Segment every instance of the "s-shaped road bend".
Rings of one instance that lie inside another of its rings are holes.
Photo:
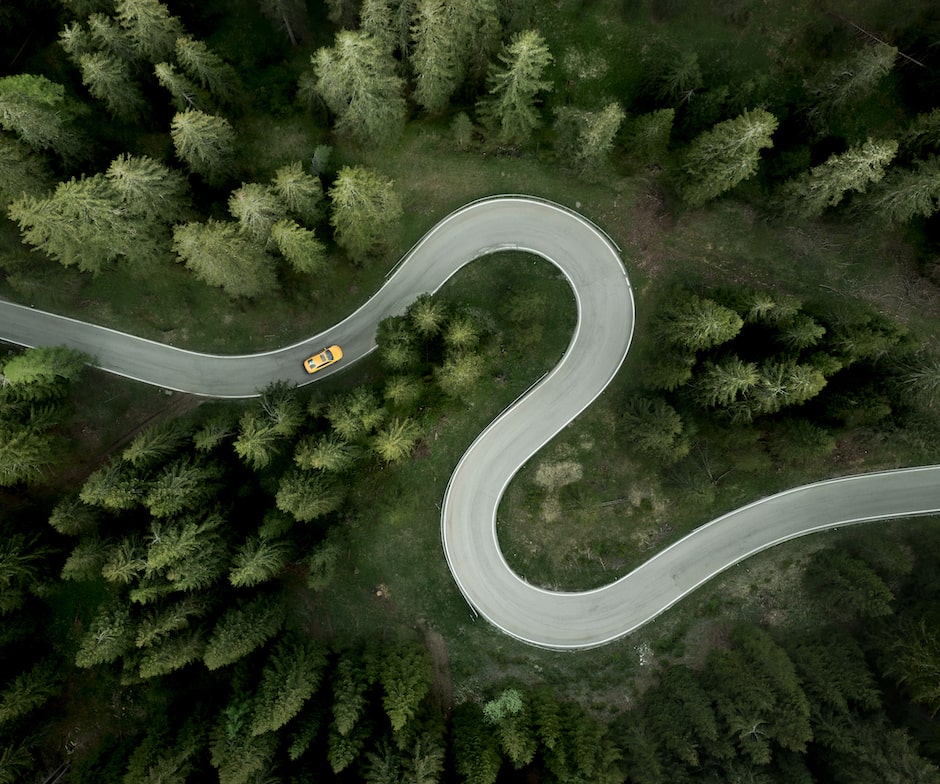
[[[577,303],[577,326],[561,361],[482,432],[460,460],[447,486],[442,509],[442,538],[445,555],[457,585],[472,608],[503,632],[527,643],[551,649],[570,650],[602,646],[639,628],[715,575],[756,552],[801,535],[860,522],[940,513],[940,466],[926,466],[845,477],[796,488],[749,504],[700,527],[607,587],[584,592],[551,592],[527,583],[509,568],[496,538],[496,515],[502,494],[515,473],[599,395],[616,374],[629,350],[635,321],[632,291],[616,246],[592,223],[564,207],[526,196],[500,196],[471,203],[444,218],[415,245],[376,294],[345,320],[308,340],[274,351],[237,357],[199,354],[11,303],[0,302],[0,339],[27,346],[67,345],[90,354],[101,369],[161,387],[212,397],[251,397],[275,379],[301,384],[311,381],[300,365],[303,357],[332,342],[342,344],[347,360],[322,373],[328,375],[374,350],[376,325],[386,316],[400,313],[421,293],[435,291],[466,263],[498,250],[515,249],[537,254],[555,264],[567,276]]]

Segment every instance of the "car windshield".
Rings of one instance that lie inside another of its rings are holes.
[[[328,349],[323,352],[322,356],[328,361],[332,361],[334,358],[332,352]]]

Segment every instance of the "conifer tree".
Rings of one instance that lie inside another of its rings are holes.
[[[79,113],[80,107],[66,97],[64,87],[42,76],[27,74],[18,74],[0,78],[0,127],[15,134],[25,145],[34,150],[51,150],[64,159],[69,160],[81,157],[83,144],[79,135],[72,127],[72,123]]]
[[[233,68],[202,41],[188,36],[182,36],[176,39],[175,47],[176,59],[187,75],[204,89],[209,91],[217,100],[224,102],[231,101],[238,85],[238,78]]]
[[[885,174],[885,169],[894,157],[898,148],[898,143],[892,140],[886,141],[868,139],[863,145],[850,148],[845,153],[833,155],[824,163],[785,183],[782,187],[783,197],[790,211],[802,217],[813,217],[822,214],[826,208],[838,205],[849,191],[864,193],[869,185],[881,181]]]
[[[317,645],[308,640],[297,640],[287,637],[280,640],[268,657],[253,703],[254,707],[250,731],[253,736],[277,731],[298,714],[305,703],[312,697],[319,687],[327,661],[325,654]]]
[[[478,110],[494,129],[500,141],[507,144],[521,144],[529,141],[540,122],[537,100],[539,93],[551,90],[554,85],[544,77],[545,69],[554,61],[543,38],[536,30],[526,30],[515,35],[499,56],[500,65],[491,67],[487,79],[488,95],[479,102]]]
[[[229,296],[251,298],[266,294],[276,288],[277,283],[274,271],[273,258],[254,242],[240,233],[234,223],[209,219],[206,223],[194,222],[179,224],[173,229],[173,247],[179,258],[197,277],[207,284],[222,288]]]
[[[46,703],[61,690],[62,673],[54,660],[47,658],[38,661],[29,669],[18,674],[0,693],[0,727],[23,717]]]
[[[264,773],[268,772],[277,748],[277,735],[272,733],[256,736],[250,735],[250,727],[252,708],[250,696],[243,693],[236,693],[226,708],[221,711],[210,734],[210,762],[217,772],[219,784],[250,784],[252,778],[264,780]]]
[[[298,522],[307,522],[334,512],[341,506],[343,499],[341,490],[320,475],[296,470],[292,470],[283,476],[279,484],[276,496],[277,509],[292,515]]]
[[[319,49],[312,58],[316,90],[329,108],[337,116],[336,131],[341,134],[348,135],[363,144],[382,145],[390,143],[398,137],[404,124],[405,104],[402,94],[402,80],[396,73],[395,61],[374,37],[360,31],[342,30],[336,34],[333,47]]]
[[[215,670],[237,661],[247,655],[277,634],[283,624],[285,611],[282,604],[265,595],[261,595],[252,600],[241,602],[228,610],[217,622],[208,641],[203,660],[208,669]]]
[[[374,171],[360,166],[352,167],[345,166],[339,171],[334,184],[329,193],[331,204],[330,222],[334,229],[337,243],[343,247],[354,261],[362,263],[370,252],[387,242],[390,234],[403,212],[400,198],[394,189],[394,183]]]
[[[419,426],[412,419],[395,417],[377,431],[372,440],[372,451],[387,463],[399,462],[409,455],[413,446],[421,434]]]
[[[142,56],[142,52],[137,48],[129,33],[112,17],[103,13],[97,12],[89,15],[87,21],[90,37],[94,48],[108,53],[129,64],[137,65]]]
[[[719,123],[694,139],[685,154],[682,166],[684,177],[683,196],[690,205],[699,206],[729,190],[756,173],[761,150],[772,146],[771,136],[779,124],[774,116],[762,109],[744,111],[739,117]]]
[[[165,62],[158,62],[154,67],[154,75],[161,86],[169,92],[175,109],[179,112],[185,112],[191,110],[204,110],[209,108],[209,99],[204,90],[184,74],[179,73],[172,64]]]
[[[98,51],[79,55],[78,62],[83,82],[93,97],[103,101],[108,110],[114,117],[129,121],[138,118],[146,106],[143,96],[133,79],[125,62],[113,55],[103,51]]]
[[[301,274],[316,275],[324,271],[326,264],[326,247],[316,236],[315,232],[304,228],[294,221],[286,219],[278,221],[272,225],[270,236],[280,253],[295,271]]]
[[[44,198],[24,197],[12,203],[8,211],[11,218],[18,223],[24,240],[66,266],[77,266],[80,271],[96,274],[104,270],[107,265],[121,257],[138,256],[152,247],[146,236],[141,237],[141,225],[125,216],[113,184],[100,173],[89,177],[73,178],[58,185],[51,196]]]
[[[170,636],[146,649],[141,653],[138,664],[138,672],[141,678],[147,679],[166,675],[202,659],[205,651],[205,643],[198,631],[187,631]]]
[[[114,661],[122,656],[133,647],[134,629],[128,606],[118,600],[101,606],[82,639],[75,660],[77,666],[87,668]]]
[[[173,224],[182,218],[189,204],[188,184],[182,174],[149,157],[121,154],[111,162],[105,174],[127,210],[132,214],[163,225]]]
[[[235,148],[235,133],[231,125],[225,118],[195,110],[187,110],[174,115],[171,125],[171,135],[177,155],[187,164],[192,171],[200,175],[212,184],[222,181],[232,170]]]
[[[135,50],[152,63],[164,62],[173,54],[176,40],[182,36],[184,32],[182,24],[178,18],[170,14],[168,8],[158,0],[116,0],[115,4],[117,21],[128,33],[135,45]]]
[[[384,652],[380,672],[380,680],[383,690],[383,704],[394,733],[400,733],[409,721],[415,716],[422,701],[429,691],[433,676],[431,660],[426,650],[414,644],[403,644]]]
[[[229,212],[237,220],[242,231],[248,236],[263,246],[270,239],[272,226],[285,217],[285,206],[271,188],[258,183],[243,183],[241,187],[232,192],[228,201]]]
[[[272,579],[284,568],[290,556],[291,548],[287,542],[266,540],[259,537],[249,537],[235,553],[232,562],[232,568],[229,574],[229,582],[236,587],[251,587]]]
[[[903,169],[892,167],[867,199],[867,206],[871,211],[890,222],[896,224],[908,222],[917,217],[928,218],[940,208],[940,158],[932,157],[925,161],[918,161],[914,169]]]
[[[412,33],[415,43],[410,59],[415,75],[414,99],[428,111],[435,112],[445,108],[463,76],[463,54],[458,30],[454,29],[454,11],[442,0],[418,0],[412,25]]]
[[[294,452],[294,461],[300,468],[310,470],[314,469],[319,470],[340,473],[348,469],[354,465],[357,455],[357,450],[343,439],[335,434],[329,434],[316,437],[307,437],[299,442]]]
[[[304,224],[311,224],[319,218],[321,205],[323,198],[323,189],[319,176],[304,172],[301,162],[295,161],[280,167],[276,171],[271,182],[274,191],[284,204],[292,217]]]
[[[610,151],[613,147],[615,137],[626,115],[618,102],[611,102],[601,109],[593,112],[576,109],[572,107],[564,107],[557,112],[559,131],[564,140],[562,147],[564,153],[572,162],[577,171],[582,174],[599,171],[607,164]]]
[[[0,210],[4,211],[11,202],[24,196],[38,197],[52,189],[53,183],[52,175],[42,157],[33,152],[23,143],[11,135],[0,133]]]

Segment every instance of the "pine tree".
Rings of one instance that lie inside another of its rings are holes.
[[[323,590],[331,584],[336,573],[339,560],[342,554],[342,547],[336,535],[328,537],[311,551],[305,560],[308,570],[307,587],[313,591]]]
[[[94,48],[108,53],[129,64],[137,65],[141,57],[141,53],[137,48],[129,33],[110,16],[103,13],[92,13],[87,20],[90,38]]]
[[[447,348],[458,351],[470,351],[476,347],[480,339],[480,327],[471,316],[464,314],[455,316],[447,325],[444,334],[444,341]]]
[[[67,385],[78,380],[86,364],[91,358],[79,351],[61,346],[55,347],[38,347],[28,349],[8,360],[0,366],[2,388],[18,390],[23,387],[43,388],[42,397],[54,395],[53,387],[67,388]]]
[[[23,143],[11,135],[0,134],[0,208],[4,211],[11,202],[25,196],[38,197],[53,188],[53,178],[43,158],[33,152]]]
[[[688,454],[690,447],[681,416],[672,406],[660,399],[632,398],[626,402],[622,416],[623,431],[631,446],[644,455],[649,456],[664,464],[671,464]]]
[[[0,127],[16,134],[21,141],[33,150],[51,150],[64,159],[68,160],[81,157],[83,145],[81,138],[71,125],[79,113],[80,107],[66,97],[63,86],[44,77],[30,74],[19,74],[0,78]]]
[[[161,86],[169,92],[175,109],[180,112],[205,110],[211,108],[209,98],[205,91],[184,74],[179,73],[173,65],[166,62],[158,62],[154,67],[154,75]]]
[[[502,764],[502,756],[498,741],[486,721],[479,707],[473,703],[468,702],[457,706],[451,722],[452,742],[456,764],[456,770],[464,777],[467,784],[495,784]]]
[[[198,278],[209,285],[221,287],[230,297],[254,298],[270,292],[276,288],[277,283],[274,271],[274,259],[252,240],[240,234],[234,223],[209,219],[206,223],[193,222],[175,225],[173,232],[173,247],[179,258]]]
[[[80,498],[84,503],[113,511],[121,511],[130,509],[139,504],[143,497],[145,488],[137,473],[127,465],[117,461],[113,461],[92,473],[85,481],[80,491]]]
[[[285,206],[271,188],[257,183],[243,183],[241,187],[232,192],[228,201],[229,212],[239,223],[241,231],[263,246],[269,240],[273,224],[285,217]]]
[[[253,778],[265,780],[264,773],[268,771],[276,751],[278,738],[276,734],[270,733],[255,737],[250,734],[251,699],[245,695],[236,694],[225,709],[221,711],[211,732],[209,748],[211,765],[217,769],[219,784],[249,784]]]
[[[136,435],[129,446],[122,452],[121,459],[128,462],[136,468],[148,468],[167,461],[183,448],[189,435],[179,421],[174,419],[170,419],[147,427]]]
[[[430,657],[424,648],[412,644],[399,646],[384,652],[380,670],[380,680],[383,690],[383,704],[394,733],[400,733],[408,722],[415,716],[421,703],[430,690],[433,674]]]
[[[219,489],[222,470],[218,464],[209,464],[194,462],[187,456],[164,467],[150,484],[143,502],[153,517],[160,518],[170,517],[185,512],[195,511],[210,500]]]
[[[391,404],[394,410],[413,413],[416,409],[416,405],[421,398],[423,391],[423,384],[419,379],[408,376],[395,376],[388,379],[386,383],[383,395],[385,400]]]
[[[138,87],[132,79],[127,64],[110,53],[99,51],[79,55],[78,61],[83,83],[88,89],[92,96],[104,102],[108,110],[114,117],[125,120],[133,120],[140,116],[146,105],[143,96]]]
[[[299,442],[294,452],[294,461],[300,468],[310,470],[319,470],[340,473],[347,470],[353,466],[358,456],[358,450],[336,434],[328,434],[315,437],[308,437]]]
[[[867,205],[870,210],[893,224],[906,223],[917,217],[928,218],[940,208],[940,158],[932,157],[925,161],[917,161],[915,169],[901,169],[892,167],[867,200]]]
[[[684,197],[691,206],[699,206],[729,190],[756,173],[761,150],[772,147],[771,136],[779,124],[775,117],[761,108],[743,112],[739,117],[719,123],[694,139],[686,152],[682,165],[685,181],[683,192]]]
[[[114,661],[130,650],[133,645],[134,629],[128,606],[118,601],[101,606],[82,639],[75,660],[77,666],[87,668]]]
[[[693,351],[698,351],[720,345],[734,338],[743,326],[743,320],[733,311],[712,300],[692,295],[667,310],[661,319],[659,329],[663,338],[680,347]]]
[[[333,729],[341,736],[349,736],[362,717],[368,704],[367,692],[371,684],[369,668],[362,666],[362,662],[357,660],[352,653],[345,653],[339,658],[333,674],[333,701],[332,705]]]
[[[312,642],[285,638],[278,642],[267,660],[255,698],[250,730],[252,736],[277,731],[298,714],[305,703],[312,697],[319,687],[327,661],[325,653]]]
[[[292,470],[283,476],[279,484],[275,500],[278,509],[292,515],[298,522],[308,522],[336,511],[342,505],[343,496],[339,487],[330,483],[320,475]]]
[[[395,417],[377,431],[372,440],[372,451],[387,463],[398,463],[409,455],[415,443],[421,435],[421,431],[417,423],[410,419]]]
[[[829,66],[808,85],[808,92],[815,100],[817,105],[813,114],[825,114],[833,110],[838,109],[873,92],[881,81],[893,68],[898,52],[897,48],[880,43],[864,47],[846,61]]]
[[[236,137],[232,126],[225,118],[195,110],[188,110],[175,115],[171,123],[171,135],[177,155],[187,164],[192,171],[202,176],[211,184],[219,183],[229,174],[233,167]]]
[[[414,99],[430,112],[436,112],[445,108],[464,75],[462,44],[458,37],[459,31],[454,28],[454,11],[447,6],[443,0],[418,0],[411,29],[415,44],[410,60],[415,72],[415,82]]]
[[[0,726],[20,719],[43,705],[61,691],[62,673],[54,660],[48,658],[40,660],[29,669],[18,674],[0,693]]]
[[[190,631],[174,635],[146,649],[140,656],[138,666],[138,672],[141,678],[145,679],[163,676],[196,662],[202,659],[205,651],[205,643],[198,631]]]
[[[265,595],[261,595],[247,602],[241,602],[227,611],[216,624],[208,641],[203,660],[208,669],[215,670],[237,661],[247,655],[278,633],[283,623],[285,611],[282,604]]]
[[[273,459],[282,440],[274,423],[260,412],[250,411],[243,415],[239,423],[239,435],[233,444],[235,451],[242,460],[254,470],[259,470],[268,466]]]
[[[844,153],[831,156],[826,162],[785,183],[782,187],[783,198],[791,212],[802,217],[813,217],[822,214],[826,208],[838,205],[843,199],[846,193],[851,191],[864,193],[869,185],[881,181],[885,174],[885,169],[894,157],[899,146],[896,141],[879,141],[868,139],[863,145],[851,148]]]
[[[319,177],[305,172],[300,161],[296,161],[277,168],[271,182],[274,193],[278,196],[293,217],[303,223],[309,224],[314,222],[319,218],[320,208],[323,198],[323,189]]]
[[[146,566],[145,553],[142,544],[136,536],[126,536],[109,548],[106,558],[101,570],[102,576],[109,582],[125,585],[136,582],[144,571]]]
[[[287,563],[291,552],[291,546],[286,541],[267,541],[259,537],[249,537],[235,553],[228,581],[235,587],[251,587],[272,579],[278,575]]]
[[[402,79],[396,75],[395,61],[372,36],[360,31],[341,30],[336,35],[333,48],[320,48],[312,58],[316,89],[330,110],[337,116],[336,132],[347,135],[364,144],[383,145],[394,141],[400,134],[404,123],[405,103],[402,94]]]
[[[705,406],[728,406],[741,396],[746,396],[749,390],[756,386],[760,378],[757,365],[751,362],[745,362],[733,355],[716,362],[705,362],[697,380],[697,384]]]
[[[435,300],[428,294],[423,294],[409,306],[406,314],[419,335],[425,339],[433,337],[441,331],[446,321],[447,313],[445,305],[439,300]]]
[[[146,576],[150,577],[160,574],[166,574],[168,568],[176,565],[187,564],[192,558],[202,554],[211,554],[213,549],[211,545],[224,521],[216,514],[209,514],[204,517],[189,516],[166,522],[155,519],[151,524],[146,557]]]
[[[527,30],[516,34],[498,57],[502,65],[491,67],[487,79],[488,96],[481,100],[478,105],[479,112],[493,127],[500,141],[507,144],[521,144],[528,141],[540,123],[537,101],[538,93],[553,89],[552,83],[543,78],[545,69],[554,61],[545,42],[537,31]]]
[[[445,394],[458,399],[470,394],[477,385],[482,375],[484,364],[484,359],[481,355],[465,352],[448,356],[442,366],[435,368],[434,375],[436,381]]]
[[[124,205],[133,215],[149,219],[163,225],[173,224],[181,219],[189,205],[188,185],[184,176],[180,173],[147,156],[135,156],[121,154],[111,162],[105,174]]]
[[[76,266],[83,272],[99,273],[110,263],[122,257],[137,257],[153,248],[150,238],[140,236],[143,225],[127,216],[112,182],[99,173],[89,177],[73,178],[58,185],[52,195],[44,198],[24,197],[12,203],[8,210],[9,216],[18,223],[24,240],[66,266]]]
[[[62,580],[77,581],[93,581],[100,578],[102,568],[106,560],[111,547],[110,543],[95,536],[82,538],[75,546],[64,564],[60,575]]]
[[[304,228],[294,221],[286,219],[274,223],[271,228],[271,238],[282,256],[286,259],[293,269],[300,274],[317,275],[325,270],[327,260],[325,246],[316,236],[315,232]]]
[[[167,639],[171,634],[190,628],[191,620],[203,617],[208,609],[208,603],[192,596],[187,597],[146,613],[140,620],[136,629],[135,646],[139,648],[147,648],[157,645]]]
[[[152,63],[164,62],[173,54],[176,40],[184,34],[183,26],[178,18],[170,14],[166,6],[157,0],[116,0],[115,4],[117,20],[123,28],[127,30],[139,53]]]
[[[659,163],[667,156],[669,142],[675,116],[675,109],[668,108],[637,116],[628,121],[625,130],[625,147],[628,153],[633,157],[644,163]]]
[[[49,518],[49,524],[60,534],[71,536],[76,536],[93,533],[98,527],[100,520],[98,512],[92,507],[82,501],[76,493],[62,496],[51,512]]]
[[[78,56],[94,51],[95,45],[88,30],[84,28],[80,22],[74,21],[66,24],[59,33],[58,42],[74,65],[78,65]]]
[[[512,687],[504,690],[498,697],[486,703],[483,707],[483,714],[487,722],[494,726],[504,752],[517,769],[523,768],[531,762],[538,748],[538,744],[532,724],[532,718],[521,693]]]
[[[594,112],[585,111],[569,107],[564,107],[556,112],[558,129],[564,140],[562,147],[564,154],[570,159],[579,173],[583,174],[600,171],[609,163],[608,157],[613,146],[615,137],[625,117],[625,113],[619,103],[611,102],[602,109]]]
[[[384,178],[375,171],[358,166],[354,167],[344,166],[338,173],[333,186],[330,190],[331,210],[330,222],[334,229],[337,243],[343,247],[354,261],[362,263],[371,251],[389,241],[389,237],[403,213],[400,197],[395,191],[393,182]]]
[[[176,39],[175,47],[176,59],[188,76],[220,101],[227,102],[233,99],[238,83],[238,78],[233,68],[202,41],[186,36],[182,36]]]

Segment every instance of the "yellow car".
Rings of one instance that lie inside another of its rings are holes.
[[[307,372],[311,374],[316,372],[342,359],[343,355],[342,349],[336,344],[322,350],[304,361],[304,367]]]

